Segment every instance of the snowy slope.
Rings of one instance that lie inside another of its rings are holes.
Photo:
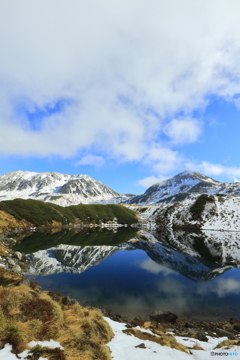
[[[181,351],[166,346],[162,346],[152,341],[140,339],[134,336],[130,336],[123,332],[126,328],[126,324],[116,322],[108,318],[104,318],[110,325],[113,330],[115,335],[108,345],[110,348],[113,360],[124,360],[128,359],[135,360],[199,360],[208,360],[212,358],[222,358],[220,359],[239,358],[240,350],[239,342],[235,342],[234,346],[229,348],[225,347],[216,348],[216,346],[224,340],[227,340],[227,337],[222,337],[220,338],[207,336],[208,340],[209,341],[205,342],[186,336],[175,336],[177,342],[186,346],[190,349],[189,353],[185,353]],[[145,333],[150,330],[135,328]],[[143,348],[139,347],[140,344],[144,344]],[[196,345],[201,349],[196,350]]]
[[[166,204],[184,200],[194,195],[205,193],[210,194],[219,194],[240,195],[240,182],[229,183],[225,183],[217,181],[211,178],[199,173],[191,171],[185,171],[177,175],[160,183],[154,185],[147,189],[143,195],[136,196],[131,199],[131,203],[143,205]]]
[[[11,200],[16,198],[29,199],[29,198],[56,203],[63,206],[85,203],[108,202],[119,203],[128,198],[128,197],[119,194],[101,182],[95,180],[87,175],[70,175],[53,172],[40,173],[19,170],[0,176],[0,200]]]
[[[157,224],[158,228],[183,228],[207,230],[236,231],[240,231],[240,224],[239,220],[240,216],[240,196],[220,195],[211,195],[212,202],[207,202],[201,214],[196,219],[191,212],[191,207],[199,197],[198,196],[192,197],[181,202],[176,203],[172,205],[168,205],[160,206],[157,212],[155,212],[154,217]]]

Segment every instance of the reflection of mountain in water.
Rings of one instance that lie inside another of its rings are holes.
[[[197,233],[172,232],[157,234],[151,234],[141,230],[138,235],[130,241],[122,243],[121,242],[115,243],[108,242],[108,245],[86,246],[66,245],[62,244],[54,246],[50,249],[40,250],[27,256],[30,266],[28,274],[37,275],[46,275],[63,272],[81,273],[91,267],[100,263],[119,250],[143,250],[156,263],[173,270],[196,282],[209,280],[218,276],[228,270],[239,267],[240,261],[240,244],[238,238],[238,233],[208,232],[196,234]],[[84,245],[88,242],[85,240]]]
[[[152,260],[159,264],[163,264],[168,267],[197,282],[210,280],[220,275],[228,270],[240,267],[240,233],[234,232],[226,232],[208,231],[196,233],[187,233],[183,231],[176,231],[174,232],[170,230],[165,233],[154,233],[155,238],[158,239],[158,243],[161,247],[161,252],[149,251],[151,244],[146,248],[145,244],[139,243],[140,247],[145,251]]]

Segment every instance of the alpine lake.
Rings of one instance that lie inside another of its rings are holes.
[[[152,312],[156,310],[171,311],[180,317],[198,320],[226,321],[232,317],[240,319],[240,233],[234,232],[207,231],[199,233],[188,233],[181,231],[174,232],[168,231],[160,233],[128,227],[114,229],[98,228],[87,228],[83,230],[67,229],[56,232],[34,232],[23,238],[21,242],[14,246],[14,250],[26,254],[29,268],[25,275],[32,280],[38,282],[43,290],[51,290],[75,298],[83,305],[92,306],[114,312],[130,318],[138,316],[146,320]]]

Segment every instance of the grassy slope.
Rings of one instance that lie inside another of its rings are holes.
[[[135,212],[123,206],[119,205],[109,204],[111,205],[102,205],[98,204],[90,205],[86,205],[80,204],[82,205],[76,205],[68,207],[76,217],[86,222],[92,222],[99,223],[103,222],[112,221],[116,218],[120,224],[130,224],[138,222]]]
[[[98,223],[113,221],[116,217],[119,224],[130,224],[138,222],[136,215],[132,210],[120,205],[79,205],[67,207],[62,207],[55,204],[42,202],[43,201],[28,199],[30,200],[16,199],[0,202],[0,212],[13,216],[18,221],[25,221],[35,226],[46,226],[58,223],[64,225],[76,222],[77,220],[87,223],[93,222]]]
[[[108,349],[105,345],[113,336],[111,328],[104,320],[100,312],[95,309],[85,308],[79,304],[69,305],[64,305],[60,294],[52,292],[39,292],[39,288],[37,284],[31,282],[30,287],[22,283],[23,277],[22,275],[13,274],[0,267],[0,340],[2,344],[9,343],[13,346],[14,353],[18,353],[27,348],[27,344],[32,340],[41,340],[41,341],[53,339],[60,342],[64,348],[64,352],[57,350],[51,351],[38,346],[33,349],[33,353],[44,357],[57,359],[76,360],[80,358],[84,360],[96,359],[103,360],[110,360],[111,357]]]

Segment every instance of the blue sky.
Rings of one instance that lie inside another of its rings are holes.
[[[154,183],[188,169],[200,172],[221,181],[240,181],[239,135],[240,131],[240,26],[238,16],[240,9],[239,1],[217,0],[168,0],[119,1],[90,0],[86,3],[77,1],[56,0],[36,2],[29,0],[9,0],[0,4],[0,171],[0,175],[17,169],[40,172],[55,171],[70,174],[87,174],[111,187],[121,193],[143,193],[147,187]]]

